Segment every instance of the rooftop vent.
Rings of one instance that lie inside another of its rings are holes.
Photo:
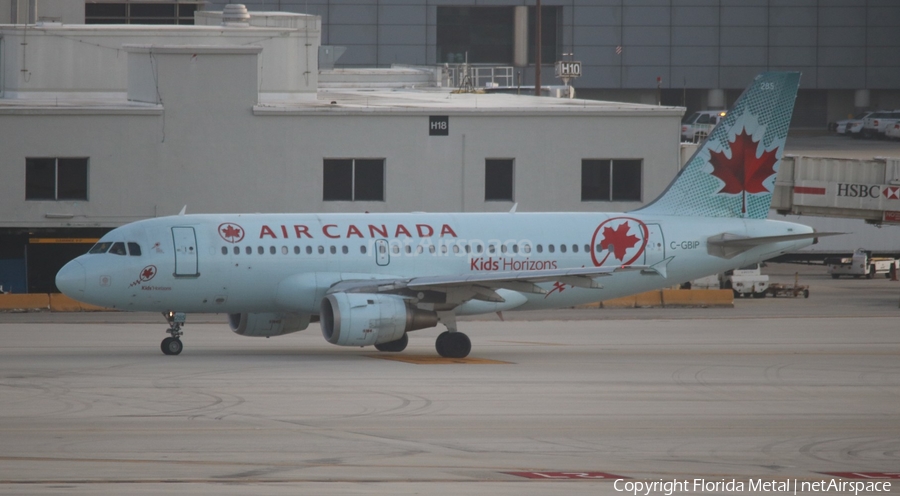
[[[245,5],[241,4],[229,4],[224,7],[222,15],[222,26],[245,27],[249,27],[250,15]]]

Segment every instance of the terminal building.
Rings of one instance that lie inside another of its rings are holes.
[[[278,12],[260,13],[228,8],[223,12],[196,12],[194,25],[153,26],[132,24],[90,25],[43,21],[36,24],[0,26],[0,135],[2,139],[0,198],[0,285],[12,292],[52,292],[55,271],[109,229],[139,219],[188,212],[510,211],[619,211],[637,208],[662,192],[679,168],[681,107],[514,95],[458,92],[444,84],[443,71],[431,69],[317,70],[322,23],[319,16]]]
[[[791,127],[825,128],[827,124],[866,109],[900,109],[900,1],[883,0],[541,0],[542,84],[555,84],[553,62],[573,58],[583,63],[582,76],[575,82],[579,96],[604,100],[683,106],[690,111],[729,108],[755,74],[769,70],[800,70],[803,75]],[[367,0],[348,2],[333,0],[242,0],[250,10],[285,9],[321,16],[323,45],[346,46],[346,51],[336,62],[337,67],[387,67],[393,64],[456,65],[467,59],[472,65],[508,67],[514,84],[534,85],[536,8],[534,0]],[[209,9],[220,9],[229,0],[211,0]]]
[[[590,99],[684,106],[690,111],[728,108],[753,76],[767,70],[801,70],[803,74],[792,126],[819,128],[863,110],[900,108],[900,2],[891,0],[542,0],[541,34],[542,85],[558,84],[552,70],[555,61],[575,58],[583,63],[582,77],[576,81],[579,95]],[[339,68],[386,68],[397,64],[427,66],[447,65],[452,71],[465,61],[487,74],[503,74],[502,86],[534,86],[537,13],[534,0],[355,0],[240,0],[252,11],[284,11],[316,15],[321,21],[321,44],[337,48],[327,56]],[[70,24],[193,24],[195,10],[221,11],[230,0],[0,0],[0,24],[33,23],[42,19]]]

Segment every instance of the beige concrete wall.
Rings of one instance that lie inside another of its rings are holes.
[[[314,98],[317,86],[317,53],[320,37],[316,22],[309,25],[310,33],[303,28],[286,28],[199,26],[86,25],[0,26],[0,36],[4,39],[0,72],[5,97],[65,99],[115,95],[124,96],[127,89],[128,61],[123,45],[129,44],[178,45],[222,45],[261,46],[266,54],[258,59],[258,81],[264,98],[281,100]]]

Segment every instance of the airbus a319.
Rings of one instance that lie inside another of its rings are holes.
[[[184,316],[189,313],[226,313],[231,330],[243,336],[272,337],[303,330],[317,320],[326,340],[340,346],[375,346],[378,350],[400,352],[408,345],[407,332],[443,325],[447,329],[436,338],[436,351],[443,357],[466,357],[472,342],[457,327],[456,316],[506,311],[559,308],[635,294],[754,263],[812,244],[817,234],[808,226],[766,219],[799,83],[799,72],[759,74],[661,196],[647,206],[628,213],[241,214],[182,215],[142,220],[110,231],[86,254],[66,264],[55,279],[60,291],[79,301],[121,310],[163,312],[169,321],[168,336],[160,344],[165,355],[181,353]]]

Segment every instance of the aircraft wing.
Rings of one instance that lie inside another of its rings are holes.
[[[526,271],[500,271],[468,274],[415,277],[406,279],[349,280],[338,283],[330,288],[328,293],[340,292],[414,294],[427,291],[465,295],[461,299],[475,299],[494,302],[504,302],[503,298],[493,290],[500,289],[539,294],[547,294],[546,290],[536,284],[546,282],[559,282],[577,287],[597,289],[603,288],[595,279],[619,272],[639,271],[643,274],[665,276],[665,266],[672,257],[651,266],[641,265],[573,268]]]

